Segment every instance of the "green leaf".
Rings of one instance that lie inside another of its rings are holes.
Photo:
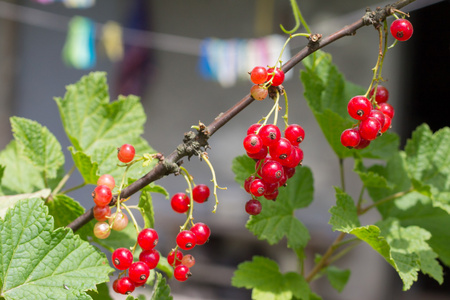
[[[246,225],[247,228],[260,239],[266,240],[270,244],[278,243],[286,235],[288,247],[295,250],[305,247],[310,237],[307,228],[293,215],[296,209],[308,206],[313,201],[313,184],[312,173],[310,169],[306,167],[298,167],[295,175],[289,181],[287,187],[280,188],[278,197],[276,201],[267,201],[263,199],[261,202],[262,206],[262,210],[260,214],[255,216],[251,216]]]
[[[232,162],[232,170],[235,175],[235,181],[239,183],[242,187],[244,186],[244,182],[251,174],[255,172],[255,161],[247,156],[248,155],[242,155],[234,158]]]
[[[46,199],[51,194],[51,190],[49,189],[43,189],[43,190],[33,193],[24,194],[20,194],[8,196],[0,196],[0,218],[4,218],[6,213],[8,209],[14,206],[19,201],[25,199],[33,198],[37,198]]]
[[[4,219],[0,219],[1,252],[0,277],[2,285],[0,294],[7,299],[55,299],[91,299],[85,292],[89,290],[96,290],[96,285],[109,280],[108,274],[112,272],[104,255],[86,242],[82,240],[69,229],[65,228],[59,228],[53,231],[53,218],[49,216],[42,200],[33,198],[19,201],[16,206],[9,210]]]
[[[354,235],[360,239],[368,244],[384,258],[393,266],[395,267],[395,264],[390,255],[390,249],[389,245],[384,237],[380,235],[381,231],[377,226],[373,225],[369,225],[367,226],[359,227],[352,230],[350,233]]]
[[[138,207],[140,208],[141,213],[144,220],[145,228],[154,228],[154,222],[155,224],[154,216],[154,212],[151,193],[149,187],[145,187],[145,188],[141,190]]]
[[[85,209],[81,206],[79,202],[68,196],[63,194],[58,194],[50,200],[46,202],[49,212],[54,218],[54,224],[55,228],[61,227],[65,227],[85,212]],[[83,240],[87,240],[89,236],[93,235],[94,220],[85,225],[76,232]]]
[[[170,300],[174,298],[170,295],[171,290],[168,284],[167,286],[166,280],[159,272],[156,273],[157,279],[155,283],[153,294],[151,299],[154,300]]]
[[[358,216],[357,210],[353,200],[350,196],[338,188],[335,188],[336,192],[336,206],[330,207],[331,218],[329,224],[332,225],[332,230],[335,231],[337,230],[342,232],[349,233],[354,229],[360,226],[360,222]]]
[[[305,279],[299,273],[289,272],[282,275],[276,262],[267,258],[259,256],[254,256],[252,262],[244,262],[239,265],[232,278],[232,285],[236,287],[242,287],[248,289],[253,289],[252,294],[252,299],[260,299],[289,300],[294,297],[305,300],[310,299],[309,296],[311,293],[309,286]]]
[[[58,169],[64,164],[64,156],[61,149],[61,146],[56,138],[46,127],[39,124],[38,122],[23,118],[13,117],[10,119],[15,139],[22,149],[24,155],[39,171],[44,173],[47,178],[56,178]]]
[[[356,157],[355,161],[354,172],[359,175],[359,176],[365,187],[388,188],[389,188],[386,178],[382,176],[376,172],[371,171],[364,166],[362,160]],[[370,168],[376,169],[383,166],[378,165],[374,165]]]
[[[97,285],[97,292],[93,291],[88,291],[87,294],[94,300],[112,300],[114,299],[110,296],[109,289],[106,283],[102,283]]]
[[[330,266],[325,269],[325,273],[327,277],[328,281],[329,281],[333,288],[340,292],[342,292],[350,277],[350,270],[342,270],[334,266]]]
[[[99,177],[98,173],[98,163],[92,161],[91,157],[85,153],[81,151],[76,151],[73,147],[69,147],[69,151],[71,152],[73,160],[76,166],[84,180],[84,184],[92,184],[96,185]]]

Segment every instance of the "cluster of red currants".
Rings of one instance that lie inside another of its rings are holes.
[[[94,235],[100,239],[105,239],[110,235],[111,229],[118,231],[124,230],[128,223],[128,216],[121,211],[118,211],[111,216],[111,210],[109,204],[111,201],[113,196],[112,191],[115,187],[115,180],[110,174],[104,174],[97,180],[97,185],[92,194],[95,204],[93,211],[94,218],[98,221],[94,226]],[[123,144],[118,150],[118,160],[125,163],[131,162],[135,155],[135,148],[129,144]]]
[[[250,77],[251,81],[256,85],[251,86],[250,92],[252,97],[257,100],[262,100],[266,98],[268,94],[268,87],[273,86],[275,87],[280,85],[284,82],[285,76],[284,72],[278,68],[271,68],[267,69],[267,68],[260,66],[256,66],[250,73]]]
[[[174,277],[179,281],[186,281],[192,274],[189,269],[195,265],[195,258],[189,254],[184,255],[178,248],[185,250],[191,250],[197,245],[204,245],[208,240],[211,233],[210,229],[205,223],[197,222],[191,226],[189,230],[184,229],[179,232],[176,238],[177,247],[170,251],[167,258],[169,264],[174,267]],[[174,211],[178,213],[186,213],[190,210],[191,201],[189,197],[186,193],[175,193],[171,199],[171,206]],[[203,184],[198,184],[192,190],[192,200],[198,203],[203,203],[208,200],[210,193],[209,187]]]
[[[302,163],[303,159],[303,152],[299,145],[304,139],[306,133],[301,126],[296,124],[291,124],[287,126],[284,133],[284,137],[281,136],[281,132],[278,126],[270,124],[266,125],[256,124],[252,124],[247,131],[247,136],[243,139],[243,144],[248,156],[256,161],[255,172],[244,181],[244,188],[253,197],[245,204],[245,209],[248,214],[255,215],[261,213],[261,204],[257,197],[263,197],[269,200],[276,200],[279,192],[278,188],[284,186],[289,178],[295,174],[296,167]]]
[[[341,135],[341,142],[343,146],[352,149],[364,149],[369,145],[371,141],[375,139],[390,128],[392,120],[394,116],[394,109],[390,104],[386,103],[388,99],[389,95],[388,91],[385,87],[378,85],[375,93],[375,88],[370,91],[369,95],[371,99],[374,99],[374,106],[369,99],[364,96],[354,96],[349,102],[347,108],[349,114],[353,119],[358,120],[358,123],[352,128],[344,130]]]
[[[112,255],[112,264],[118,269],[124,271],[128,270],[128,276],[121,276],[113,282],[113,288],[116,293],[125,294],[129,294],[133,292],[135,288],[144,285],[146,282],[152,269],[156,268],[160,259],[160,254],[155,248],[158,242],[158,235],[155,229],[147,228],[139,232],[137,239],[139,246],[144,250],[140,253],[138,261],[133,262],[133,254],[128,248],[119,248],[114,251]]]

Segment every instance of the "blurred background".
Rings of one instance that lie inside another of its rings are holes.
[[[144,136],[157,151],[169,155],[182,140],[183,134],[200,121],[207,125],[248,93],[251,84],[246,74],[260,59],[271,58],[271,50],[278,54],[286,37],[281,35],[280,24],[289,29],[295,26],[289,0],[209,0],[173,1],[129,0],[65,1],[0,0],[0,150],[12,139],[9,117],[15,115],[35,120],[49,128],[66,149],[69,144],[62,127],[54,97],[63,97],[66,85],[74,83],[87,73],[98,70],[107,72],[112,101],[120,94],[135,94],[140,96],[148,117]],[[250,291],[231,287],[231,277],[238,264],[256,255],[265,255],[277,261],[284,273],[295,268],[295,256],[286,249],[284,240],[274,247],[258,240],[244,228],[248,217],[243,208],[248,196],[234,180],[231,168],[233,157],[244,154],[241,143],[248,127],[267,114],[272,104],[268,101],[254,103],[227,124],[210,139],[212,149],[208,152],[215,169],[219,185],[228,189],[219,193],[220,204],[216,214],[211,213],[214,201],[196,206],[195,219],[208,224],[213,232],[210,241],[206,246],[195,248],[191,253],[197,258],[192,277],[185,283],[169,281],[175,299],[251,299]],[[382,72],[390,93],[390,103],[397,109],[392,131],[400,134],[402,146],[413,129],[426,121],[434,131],[449,124],[449,102],[448,89],[450,61],[449,1],[418,0],[405,8],[414,26],[414,35],[408,42],[399,44],[387,54]],[[311,258],[315,252],[323,253],[335,236],[328,224],[329,216],[328,209],[335,203],[333,185],[340,185],[338,162],[325,140],[302,95],[303,91],[299,77],[300,65],[290,71],[288,80],[284,84],[290,99],[290,122],[301,124],[307,132],[302,148],[305,154],[304,164],[313,170],[315,185],[315,200],[310,207],[295,214],[309,228],[312,239],[307,250]],[[409,292],[403,292],[399,277],[380,256],[368,247],[360,245],[337,264],[353,272],[343,293],[335,292],[325,279],[315,281],[312,288],[325,299],[367,300],[388,299],[447,299],[450,291],[448,280],[443,287],[423,275]],[[378,47],[377,31],[370,27],[360,29],[355,36],[342,39],[325,48],[348,80],[367,88],[372,77],[372,68],[376,63]],[[297,2],[313,33],[328,35],[362,17],[367,6],[373,8],[387,4],[372,0],[318,0]],[[158,248],[164,256],[174,245],[175,236],[185,217],[171,211],[170,202],[160,195],[154,195],[156,227],[160,237]],[[209,183],[211,174],[206,164],[193,158],[183,164],[195,178],[196,183]],[[170,176],[158,182],[172,194],[186,190],[184,178]],[[351,172],[354,163],[349,159],[345,166],[349,193],[355,197],[360,190],[359,180]],[[91,208],[91,186],[70,194],[86,208]],[[306,45],[306,40],[298,37],[290,43],[287,55],[295,53]],[[374,212],[362,221],[367,224],[378,218]],[[82,179],[74,175],[69,184],[78,185]],[[152,294],[149,288],[134,293]],[[66,150],[66,161],[72,160]],[[119,299],[126,299],[119,295],[111,295]]]

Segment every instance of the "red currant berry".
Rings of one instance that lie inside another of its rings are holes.
[[[258,134],[261,137],[263,145],[268,147],[277,143],[281,137],[281,133],[279,128],[276,125],[270,124],[263,126],[260,130]]]
[[[173,195],[171,199],[171,206],[174,211],[178,213],[184,213],[188,211],[190,206],[190,200],[188,196],[184,193],[177,193]]]
[[[395,20],[394,20],[390,27],[390,31],[393,37],[396,39],[400,41],[406,41],[411,38],[411,37],[413,33],[413,27],[410,21],[409,21],[405,19],[397,19]]]
[[[279,160],[285,160],[291,153],[292,149],[292,145],[289,141],[288,139],[282,137],[278,142],[273,145],[269,147],[269,153],[274,159]]]
[[[189,268],[193,267],[195,264],[195,259],[192,255],[188,254],[189,255],[185,255],[182,259],[181,264]]]
[[[281,161],[281,164],[286,167],[294,168],[302,163],[304,155],[303,151],[301,148],[293,146],[291,153],[284,161]]]
[[[274,70],[273,68],[269,68],[271,69],[268,69],[269,76],[267,80],[269,81],[272,80],[272,86],[278,86],[282,84],[284,82],[285,76],[284,72],[281,69],[277,68]],[[272,79],[273,77],[273,81]]]
[[[290,124],[286,129],[284,134],[286,138],[290,141],[292,145],[297,146],[303,141],[305,136],[305,132],[303,128],[300,125],[296,124]]]
[[[144,250],[149,250],[153,249],[157,245],[159,238],[158,234],[156,230],[152,228],[146,228],[142,230],[141,230],[139,234],[138,233],[137,241],[140,247]]]
[[[247,152],[247,156],[253,159],[257,159],[258,160],[263,159],[267,156],[268,152],[268,147],[264,146],[263,146],[259,152],[257,153],[252,154]]]
[[[251,95],[254,99],[259,101],[263,100],[267,97],[268,93],[268,89],[265,87],[261,85],[253,85],[250,90],[250,93]]]
[[[128,274],[131,280],[136,283],[142,283],[146,281],[149,275],[150,271],[149,267],[146,263],[141,261],[137,261],[130,266],[128,270]]]
[[[176,252],[172,250],[173,251],[170,251],[167,257],[167,262],[168,260],[169,265],[173,266],[177,266],[181,264],[181,261],[183,257],[183,255],[181,251],[177,249]]]
[[[347,108],[349,115],[354,119],[359,120],[363,120],[367,118],[370,113],[372,109],[372,105],[371,103],[366,97],[362,96],[354,96],[349,102]]]
[[[108,174],[103,174],[105,175],[100,176],[97,182],[97,185],[104,185],[108,186],[111,190],[111,191],[113,190],[115,186],[115,182],[114,177]]]
[[[392,119],[393,119],[395,113],[394,109],[391,104],[385,103],[383,103],[379,105],[379,110]]]
[[[269,200],[276,200],[277,197],[279,193],[279,190],[277,189],[272,192],[273,193],[268,194],[266,194],[268,193],[264,194],[264,198],[265,198]]]
[[[135,149],[132,145],[128,144],[125,144],[118,148],[118,158],[120,162],[126,163],[130,162],[134,159],[135,153]]]
[[[118,248],[113,252],[112,257],[112,262],[115,267],[120,270],[125,270],[129,268],[133,262],[133,256],[132,252],[128,249],[124,248]]]
[[[261,175],[265,183],[275,183],[279,182],[284,174],[284,170],[282,164],[277,161],[272,160],[267,162],[262,166],[261,171]]]
[[[290,167],[284,166],[283,169],[284,167],[284,172],[287,178],[287,179],[292,178],[296,171],[296,168],[294,167]]]
[[[195,247],[196,243],[196,237],[195,235],[192,231],[188,230],[184,230],[179,233],[178,234],[176,238],[176,242],[179,247],[184,250],[189,250]]]
[[[265,183],[262,179],[256,178],[258,179],[254,179],[250,184],[250,192],[253,196],[258,197],[262,196],[264,194],[266,187],[265,188]]]
[[[389,94],[388,90],[384,86],[378,85],[376,91],[375,97],[375,101],[379,104],[387,102],[389,98]],[[375,89],[373,87],[369,94],[370,97],[372,97]]]
[[[146,250],[141,252],[139,256],[139,261],[146,263],[149,269],[151,270],[155,268],[158,264],[160,259],[160,255],[158,251],[156,249],[152,249],[150,250]]]
[[[355,147],[353,148],[355,149],[359,149],[357,150],[363,149],[369,146],[369,145],[371,141],[361,138],[360,143]]]
[[[261,212],[262,208],[260,201],[259,201],[255,199],[250,199],[252,200],[247,201],[245,205],[245,210],[248,214],[253,215],[257,215]]]
[[[123,277],[117,280],[116,288],[117,292],[118,293],[126,295],[131,294],[135,289],[135,283],[128,277]]]
[[[174,270],[174,277],[179,281],[186,281],[192,274],[189,269],[189,268],[181,264],[181,265],[176,266]]]
[[[127,215],[121,212],[115,212],[108,220],[109,224],[111,225],[113,230],[118,231],[120,231],[124,229],[128,224],[128,219]]]
[[[244,148],[248,154],[249,153],[254,154],[259,152],[263,146],[262,140],[260,136],[255,134],[251,134],[249,135],[248,135],[244,138],[243,143]]]
[[[392,119],[389,116],[385,115],[385,123],[381,130],[381,133],[383,133],[387,131],[387,130],[391,128],[391,123]]]
[[[93,213],[94,217],[97,221],[103,222],[101,221],[106,221],[111,214],[111,210],[109,206],[99,206],[95,205],[93,209]]]
[[[369,117],[373,117],[379,121],[382,128],[384,126],[385,122],[385,114],[379,110],[375,109],[372,109],[369,115]]]
[[[111,231],[111,230],[108,223],[104,222],[97,222],[94,226],[93,232],[96,237],[100,239],[105,239],[110,235]]]
[[[112,287],[115,292],[118,293],[119,293],[118,288],[117,290],[117,286],[119,279],[116,279],[113,283]]]
[[[357,129],[351,128],[352,129],[347,129],[343,131],[340,138],[341,142],[342,145],[350,149],[354,148],[355,147],[360,143],[361,139],[359,131]]]
[[[264,83],[267,79],[268,75],[268,72],[266,68],[261,66],[256,66],[258,67],[254,67],[250,74],[251,81],[255,84],[260,84]]]
[[[198,203],[202,203],[207,201],[210,195],[210,191],[208,186],[203,184],[199,184],[194,187],[192,191],[193,195],[193,200],[197,202]]]
[[[252,124],[247,130],[247,135],[251,134],[255,134],[259,129],[260,127],[261,129],[262,125],[258,123],[254,123],[256,124]]]
[[[94,190],[92,194],[93,199],[97,206],[105,206],[109,204],[112,198],[112,194],[111,190],[108,186],[104,185],[98,185]]]
[[[211,232],[209,227],[206,224],[202,223],[198,222],[200,223],[195,223],[190,229],[191,232],[194,233],[194,234],[196,238],[196,243],[197,245],[201,245],[205,244],[208,240],[210,236]]]
[[[249,177],[245,179],[244,184],[244,188],[247,193],[250,193],[250,186],[251,182],[256,178],[254,177],[256,176],[253,175],[249,176]]]
[[[359,131],[361,138],[371,141],[375,139],[381,134],[381,126],[377,119],[370,117],[360,122]]]

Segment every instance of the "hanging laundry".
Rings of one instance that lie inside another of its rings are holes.
[[[254,39],[232,39],[224,40],[213,38],[204,39],[200,47],[200,56],[198,65],[201,76],[206,79],[217,81],[222,87],[231,87],[235,85],[238,80],[249,80],[248,72],[258,65],[265,66],[272,66],[276,64],[279,57],[279,54],[285,43],[286,37],[279,35],[271,35],[262,38]],[[290,57],[290,49],[286,48],[281,58],[281,62],[286,62]],[[286,79],[290,78],[292,75],[288,72]]]
[[[73,8],[82,9],[89,8],[95,5],[96,0],[62,0],[62,1],[67,8]]]
[[[44,5],[56,2],[56,0],[33,0],[33,2],[36,2],[42,4],[46,4]]]
[[[119,23],[113,21],[109,21],[103,25],[102,30],[102,35],[101,40],[105,50],[107,56],[112,62],[116,62],[122,60],[124,53],[122,37],[122,28]]]
[[[95,25],[92,20],[84,17],[74,16],[69,23],[67,38],[63,50],[63,59],[67,65],[79,69],[88,69],[93,67],[96,61],[95,42]]]

